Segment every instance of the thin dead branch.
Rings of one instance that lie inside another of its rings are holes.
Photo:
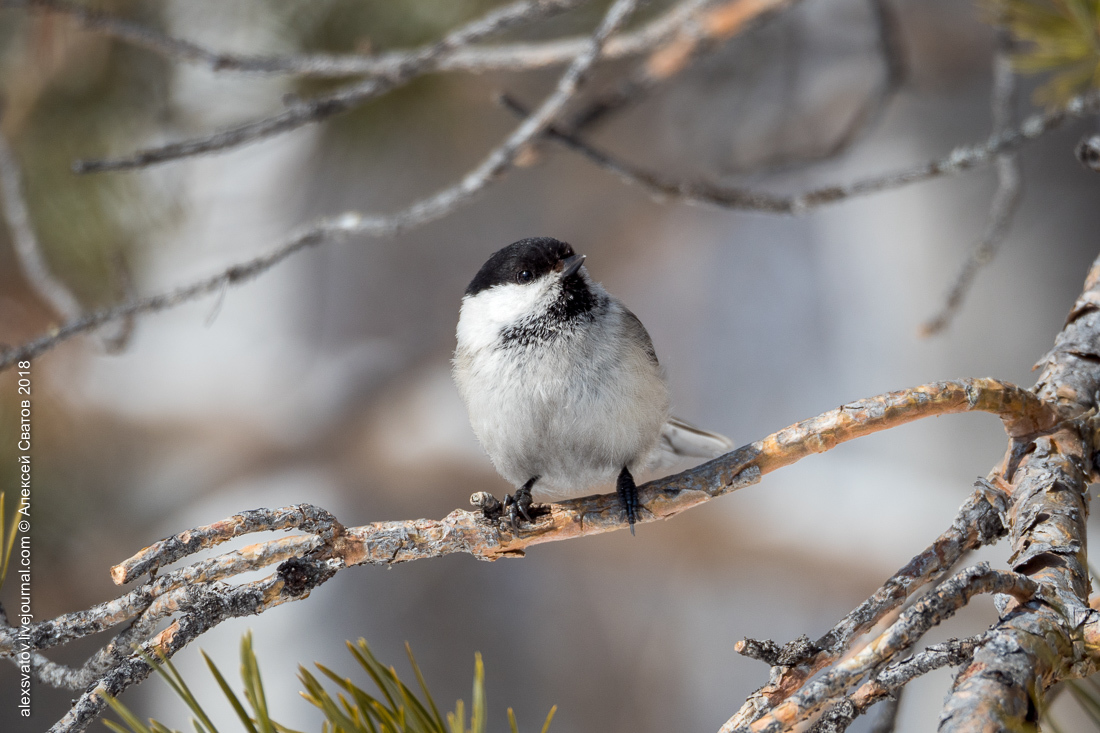
[[[491,34],[579,5],[579,0],[551,2],[519,1],[494,11],[454,31],[435,44],[387,57],[387,64],[374,70],[368,79],[351,84],[332,93],[294,103],[280,113],[197,138],[143,150],[120,158],[75,161],[74,170],[81,173],[128,170],[187,157],[230,149],[287,132],[357,107],[426,73],[444,70],[449,53],[471,48],[471,44]],[[727,0],[723,2],[695,0],[679,4],[630,38],[650,44],[639,50],[653,52],[653,57],[681,54],[686,45],[691,47],[675,68],[666,60],[662,71],[667,77],[692,60],[697,47],[718,43],[741,31],[753,21],[784,9],[795,0]],[[144,46],[188,60],[202,59],[220,69],[248,67],[244,60],[221,57],[191,43],[176,40],[128,21],[104,15],[57,0],[35,0],[30,7],[67,13],[99,30]],[[584,54],[587,41],[570,42],[566,44],[574,53],[562,61]],[[506,66],[513,70],[524,68],[520,62]]]
[[[359,76],[392,76],[417,58],[427,47],[374,54],[336,54],[306,53],[282,56],[253,56],[216,52],[193,42],[178,39],[128,19],[96,11],[64,0],[0,0],[0,8],[16,8],[67,15],[86,27],[177,61],[202,64],[215,71],[328,78]],[[676,36],[689,25],[719,34],[740,22],[737,15],[753,15],[779,8],[792,0],[689,0],[677,4],[633,31],[616,33],[607,43],[603,56],[610,60],[647,54]],[[581,53],[587,41],[585,36],[547,41],[480,46],[471,43],[446,50],[437,59],[432,70],[452,72],[525,71],[566,64]],[[462,28],[479,27],[478,39],[573,8],[587,0],[522,0],[492,11]]]
[[[999,246],[1006,236],[1022,197],[1021,171],[1017,152],[1008,152],[996,155],[997,188],[992,199],[986,224],[981,238],[972,249],[960,270],[941,310],[921,327],[921,335],[927,337],[942,332],[956,315],[981,268],[991,262]],[[998,33],[998,49],[994,56],[992,105],[993,135],[1003,134],[1015,126],[1016,86],[1016,76],[1011,63],[1011,39],[1005,30]]]
[[[869,631],[892,611],[898,608],[919,589],[947,571],[968,552],[996,541],[1007,533],[1006,514],[1008,506],[1007,494],[987,481],[979,480],[975,491],[960,508],[950,527],[926,549],[912,559],[870,597],[850,612],[816,642],[803,645],[806,651],[800,658],[773,661],[769,682],[750,696],[739,710],[722,728],[722,733],[728,733],[755,720],[758,716],[782,702],[812,676],[840,658],[859,636]],[[744,655],[749,645],[745,641],[738,644],[737,650]]]
[[[672,178],[625,161],[585,141],[575,134],[557,127],[550,127],[545,134],[596,165],[612,173],[628,184],[639,186],[657,198],[728,209],[781,214],[800,214],[825,205],[886,191],[937,178],[983,167],[995,161],[999,155],[1011,153],[1068,121],[1100,112],[1100,92],[1095,90],[1074,98],[1063,108],[1041,112],[1029,117],[1018,127],[991,136],[981,143],[958,147],[946,156],[917,166],[863,179],[847,184],[831,185],[792,195],[777,194],[736,186],[727,186],[707,181],[685,180]],[[501,102],[518,114],[522,114],[526,107],[511,97],[504,96]]]
[[[852,694],[828,709],[809,729],[809,733],[843,733],[856,718],[864,714],[876,703],[884,700],[884,708],[870,733],[891,733],[894,728],[901,694],[905,685],[920,676],[945,666],[958,666],[970,660],[975,649],[985,641],[984,634],[959,640],[954,639],[938,644],[932,645],[904,660],[890,664],[873,678],[862,685]]]
[[[151,148],[120,158],[79,160],[74,163],[76,173],[131,170],[182,158],[230,149],[281,134],[355,108],[426,73],[447,70],[448,55],[469,47],[471,43],[500,30],[571,8],[580,2],[517,2],[493,12],[447,35],[441,42],[394,57],[371,73],[371,77],[326,95],[293,103],[283,112],[202,137]],[[679,4],[630,39],[635,41],[646,40],[650,46],[636,48],[636,52],[652,52],[639,77],[628,83],[635,93],[668,79],[694,61],[699,55],[793,4],[797,0],[726,0],[722,2],[695,0]],[[119,26],[126,29],[125,39],[150,45],[151,39],[160,38],[153,46],[161,51],[170,49],[188,59],[199,57],[222,64],[215,68],[229,68],[230,61],[185,42],[176,41],[117,19],[107,22],[101,15],[50,0],[38,0],[43,6],[70,11],[80,17],[91,15],[98,19],[96,27],[105,30]],[[501,60],[509,54],[496,51],[497,63],[513,71],[526,68],[521,62],[505,63]],[[584,53],[584,42],[568,42],[575,55]],[[541,65],[549,65],[544,53]]]
[[[71,18],[86,28],[177,61],[203,64],[215,71],[229,71],[323,77],[362,76],[393,76],[410,63],[415,63],[434,46],[379,55],[346,55],[304,54],[287,57],[261,57],[219,53],[192,42],[174,37],[134,21],[63,0],[0,0],[0,9],[24,9],[34,12],[63,15]],[[482,16],[462,26],[456,33],[465,38],[465,42],[440,52],[445,57],[468,44],[507,30],[573,9],[589,0],[518,0],[507,5],[490,10]],[[568,62],[578,53],[586,39],[579,38],[574,41],[577,48],[573,54],[562,58],[559,62]]]
[[[139,168],[154,164],[235,147],[298,128],[348,110],[389,91],[432,69],[440,56],[452,49],[459,48],[545,10],[539,3],[521,2],[495,11],[446,35],[442,40],[417,51],[386,76],[380,75],[351,85],[331,94],[291,104],[288,109],[278,114],[250,122],[200,138],[166,145],[138,152],[125,158],[77,161],[74,165],[75,172],[86,173]],[[599,39],[596,54],[592,55],[592,43],[582,46],[577,59],[593,57],[584,63],[583,73],[594,61],[607,37],[598,30],[594,37]],[[576,74],[571,68],[563,78]]]
[[[595,96],[570,116],[563,128],[576,132],[591,128],[612,115],[638,103],[654,90],[690,67],[700,59],[722,47],[729,39],[743,34],[779,13],[799,4],[802,0],[733,0],[706,9],[695,22],[683,24],[672,37],[651,53],[628,75],[610,89]]]
[[[948,618],[969,602],[972,596],[979,593],[1003,593],[1011,595],[1022,603],[1030,600],[1040,589],[1039,584],[1020,574],[994,570],[986,563],[981,563],[956,574],[919,600],[902,614],[896,623],[858,653],[835,666],[751,724],[736,730],[757,733],[777,733],[812,719],[815,713],[844,696],[850,688],[871,671],[897,654],[906,652],[929,629]]]
[[[15,153],[4,136],[0,134],[0,200],[16,258],[25,281],[30,287],[54,312],[63,321],[71,321],[80,317],[83,310],[79,302],[66,285],[53,275],[40,246],[23,193],[22,175]]]

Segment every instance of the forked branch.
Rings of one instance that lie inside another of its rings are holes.
[[[1001,606],[1000,621],[963,655],[944,663],[965,663],[944,706],[940,731],[984,731],[995,722],[999,729],[1022,730],[1035,725],[1045,691],[1060,681],[1088,676],[1100,668],[1100,615],[1088,604],[1089,588],[1086,554],[1087,485],[1094,477],[1098,430],[1095,415],[1100,387],[1100,261],[1098,257],[1052,351],[1039,363],[1043,370],[1033,392],[1062,419],[1028,436],[1013,433],[1004,459],[981,484],[971,503],[983,496],[988,502],[985,522],[1000,516],[1013,542],[1012,569],[1017,591],[1036,592],[1031,599],[1019,597]],[[773,668],[771,677],[722,728],[722,732],[788,730],[827,709],[841,731],[851,719],[897,688],[872,671],[909,648],[916,639],[903,634],[908,612],[860,649],[851,645],[854,634],[871,628],[867,622],[853,626],[847,618],[800,657]],[[962,555],[953,544],[940,567],[947,567]],[[904,569],[864,605],[910,574]],[[936,554],[948,533],[922,555]],[[927,597],[935,602],[939,588]]]
[[[104,709],[103,692],[115,695],[149,675],[143,658],[131,652],[133,644],[170,656],[216,624],[231,617],[261,613],[285,602],[302,599],[342,568],[364,564],[387,565],[463,552],[484,560],[523,555],[527,546],[621,529],[627,526],[615,495],[587,497],[552,505],[548,513],[515,533],[477,512],[457,510],[443,519],[388,522],[346,528],[326,511],[308,505],[244,512],[214,524],[189,530],[156,543],[112,569],[112,578],[121,585],[148,573],[149,580],[118,599],[34,625],[26,635],[36,652],[130,623],[80,668],[65,668],[37,654],[34,666],[41,682],[85,691],[55,731],[81,730]],[[990,378],[937,383],[854,402],[795,425],[692,470],[646,484],[640,489],[641,523],[669,518],[688,508],[756,482],[767,473],[848,440],[929,416],[978,410],[998,415],[1015,441],[1052,430],[1061,420],[1057,411],[1025,390]],[[949,565],[958,554],[997,535],[1002,509],[998,492],[983,487],[960,512],[960,524],[908,567],[909,579],[897,578],[830,633],[837,649],[900,603],[911,591]],[[307,533],[247,546],[158,576],[160,568],[236,537],[260,531],[291,529]],[[278,571],[261,580],[232,585],[234,576],[279,563]],[[16,648],[16,629],[0,628],[0,654],[11,656]],[[928,556],[943,551],[939,559]]]

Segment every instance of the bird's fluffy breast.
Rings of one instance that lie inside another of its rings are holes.
[[[656,453],[662,425],[668,417],[668,389],[647,344],[623,337],[633,317],[621,304],[593,283],[600,311],[582,327],[550,330],[548,340],[531,343],[504,342],[502,334],[554,296],[551,288],[504,285],[463,300],[453,372],[477,436],[499,472],[517,486],[538,475],[535,491],[550,499],[578,493],[613,480],[624,465],[634,471],[644,469]]]

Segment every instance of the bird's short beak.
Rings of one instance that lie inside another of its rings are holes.
[[[562,269],[561,274],[562,278],[568,277],[576,272],[582,265],[585,259],[586,255],[575,255],[565,258],[562,262]]]

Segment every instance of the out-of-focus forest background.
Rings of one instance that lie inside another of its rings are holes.
[[[453,215],[394,237],[332,242],[298,255],[254,282],[137,322],[126,350],[107,355],[96,336],[72,341],[34,361],[34,614],[42,620],[114,597],[107,568],[160,537],[246,509],[307,501],[333,511],[344,524],[445,515],[478,490],[508,491],[474,440],[448,371],[459,301],[468,280],[491,252],[526,235],[555,235],[588,256],[588,270],[640,316],[670,377],[676,414],[744,443],[853,399],[938,379],[991,375],[1027,386],[1030,366],[1050,348],[1100,242],[1100,177],[1075,161],[1072,150],[1094,119],[1051,132],[1022,152],[1025,196],[1009,235],[948,330],[925,340],[918,326],[936,312],[983,224],[996,180],[986,169],[837,204],[797,217],[715,210],[654,199],[568,152],[541,145],[536,159]],[[251,627],[278,719],[301,729],[317,729],[317,712],[296,697],[295,665],[315,661],[351,671],[343,640],[365,637],[382,659],[399,664],[409,640],[440,702],[468,696],[475,650],[485,657],[492,730],[503,729],[508,705],[529,730],[557,703],[554,731],[715,730],[766,677],[766,665],[737,656],[732,645],[744,636],[783,640],[819,635],[946,527],[974,481],[1001,457],[1005,440],[998,420],[972,415],[937,419],[866,438],[767,477],[762,483],[662,524],[533,549],[524,560],[480,563],[466,556],[343,572],[304,601],[224,624],[176,657],[176,664],[214,710],[228,711],[201,668],[200,647],[232,671],[239,635]],[[22,165],[27,203],[50,267],[88,309],[175,286],[270,249],[302,222],[348,209],[388,212],[451,182],[472,166],[517,123],[492,97],[502,89],[532,102],[548,92],[560,71],[432,74],[349,113],[242,149],[131,172],[76,175],[71,162],[196,135],[277,110],[284,94],[313,94],[332,82],[231,73],[180,63],[87,30],[65,16],[1,9],[0,14],[0,127]],[[602,146],[664,173],[794,191],[912,165],[989,135],[992,31],[975,4],[953,0],[892,0],[907,73],[904,83],[853,147],[826,161],[802,163],[828,147],[884,81],[874,7],[864,0],[809,0],[731,41],[592,133]],[[489,1],[121,0],[99,6],[214,48],[246,53],[379,51],[424,43],[494,5]],[[6,230],[0,229],[0,342],[15,346],[47,330],[58,319],[21,278]],[[43,731],[64,712],[73,693],[36,686],[31,723],[15,718],[16,671],[0,664],[0,730]],[[902,703],[899,731],[933,728],[951,672],[945,668],[911,684]],[[123,698],[140,713],[183,728],[187,713],[160,680],[149,680]],[[11,371],[0,375],[0,468],[4,487],[15,487],[15,388]],[[534,38],[588,32],[605,8],[598,4],[540,24]],[[979,632],[994,619],[992,602],[979,600],[930,640]],[[100,644],[91,639],[54,655],[76,664]],[[598,91],[617,62],[599,66],[587,88]],[[1032,109],[1033,80],[1024,80],[1019,109]]]

